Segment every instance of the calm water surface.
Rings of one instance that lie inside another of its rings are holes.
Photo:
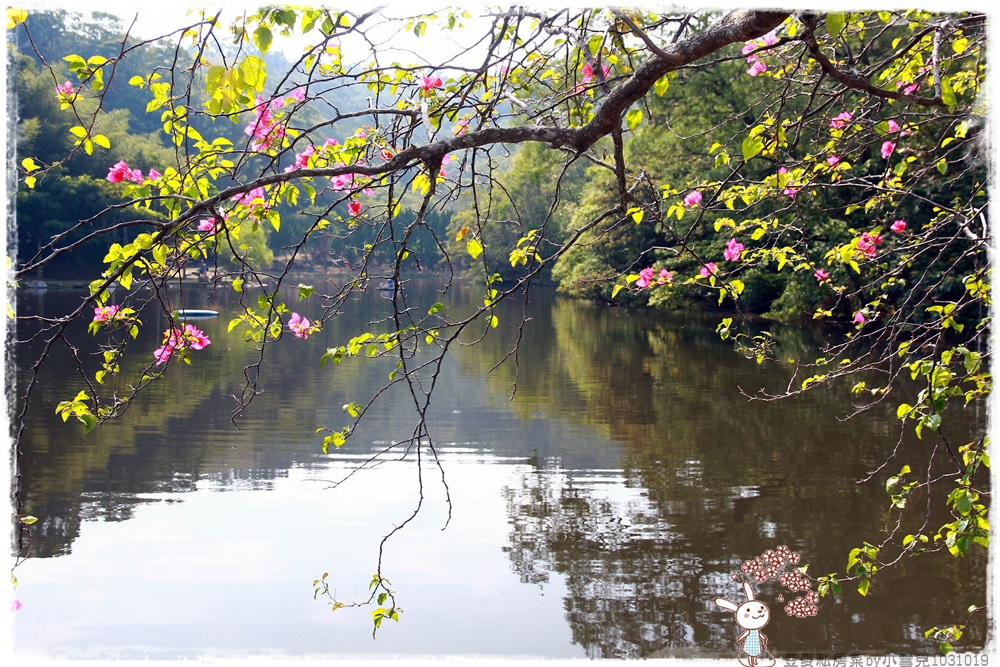
[[[480,655],[617,658],[660,656],[735,657],[736,624],[711,598],[741,594],[730,576],[743,560],[783,543],[800,553],[811,574],[843,572],[848,551],[863,540],[877,541],[887,520],[884,475],[866,486],[855,483],[883,461],[897,441],[897,422],[889,406],[843,422],[852,409],[845,390],[820,390],[791,401],[750,404],[740,391],[784,387],[784,371],[744,360],[714,334],[715,321],[596,307],[534,291],[518,365],[491,370],[517,339],[518,306],[501,311],[501,327],[476,347],[456,348],[443,369],[432,404],[431,433],[443,470],[398,451],[336,485],[390,443],[408,438],[415,423],[412,403],[402,391],[386,394],[343,449],[323,456],[316,428],[347,425],[342,405],[367,398],[393,368],[383,360],[353,360],[319,369],[320,354],[388,314],[388,303],[375,291],[358,300],[345,320],[304,341],[288,336],[271,348],[260,378],[263,391],[233,427],[231,411],[252,354],[224,330],[237,305],[229,294],[186,293],[184,306],[218,308],[224,316],[200,323],[214,343],[147,390],[122,419],[88,434],[54,417],[53,406],[83,388],[68,354],[58,354],[43,371],[22,449],[22,513],[38,516],[29,558],[16,569],[22,610],[15,616],[15,655],[98,658],[165,658],[250,655],[329,656]],[[934,653],[922,630],[963,621],[968,605],[985,603],[986,557],[982,554],[963,559],[914,560],[880,575],[866,600],[851,591],[821,601],[818,617],[802,620],[785,616],[776,582],[759,591],[774,613],[766,634],[777,657],[809,653]],[[339,600],[363,600],[383,536],[412,515],[422,482],[424,501],[419,515],[385,545],[383,566],[404,613],[372,639],[369,608],[337,610],[313,599],[312,581],[326,571]],[[82,296],[71,290],[18,293],[19,312],[60,314]],[[132,353],[151,355],[166,324],[150,315]],[[431,284],[409,284],[408,300],[424,309],[440,298]],[[460,310],[482,301],[478,288],[460,286],[448,296]],[[792,353],[813,344],[804,332],[785,332],[778,340]],[[18,355],[18,381],[23,387],[36,346]],[[967,647],[983,646],[983,623],[970,627]],[[984,426],[970,409],[969,431]],[[925,444],[906,440],[901,451]]]

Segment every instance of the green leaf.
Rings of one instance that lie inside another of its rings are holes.
[[[254,32],[253,37],[254,42],[262,53],[266,54],[270,48],[273,38],[271,30],[265,25],[261,24]]]
[[[764,147],[764,141],[759,135],[751,134],[746,137],[742,143],[742,152],[744,161],[748,161],[757,155],[761,153]]]
[[[654,83],[654,91],[657,96],[662,96],[668,90],[669,86],[669,79],[667,75],[664,75]]]
[[[492,315],[489,319],[490,326],[493,328],[497,328],[499,322],[498,318],[494,315]]]
[[[84,423],[84,434],[86,434],[93,430],[96,427],[97,423],[96,417],[89,412],[87,412],[82,414],[78,415],[79,420]]]
[[[634,131],[641,123],[643,119],[643,113],[641,109],[631,109],[626,115],[626,122],[630,131]]]
[[[870,579],[861,579],[858,584],[857,588],[860,595],[867,596],[868,591],[870,586]]]
[[[31,525],[37,522],[38,520],[36,517],[29,515],[20,519],[21,523],[27,525]]]
[[[960,54],[965,51],[968,46],[968,39],[963,37],[955,40],[952,44],[953,49],[956,54]]]
[[[953,111],[957,105],[957,100],[949,78],[945,76],[941,80],[941,86],[942,92],[941,96],[942,100],[948,108],[949,111]]]
[[[826,15],[826,23],[828,31],[831,36],[838,36],[846,25],[846,17],[844,12],[831,12]]]

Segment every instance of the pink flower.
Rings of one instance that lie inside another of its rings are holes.
[[[131,176],[131,171],[125,161],[123,160],[117,163],[113,166],[109,168],[109,172],[107,176],[107,181],[114,183],[120,182],[126,180],[130,180]]]
[[[779,169],[777,171],[778,174],[784,174],[788,173],[788,169],[783,166],[781,167],[779,167]]]
[[[648,287],[652,281],[654,276],[654,270],[652,267],[648,267],[640,271],[638,280],[636,282],[637,287],[642,288]]]
[[[67,80],[64,84],[57,84],[55,89],[58,97],[65,98],[68,102],[73,96],[75,91],[71,82]]]
[[[21,610],[20,609],[22,608],[22,604],[20,600],[15,598],[12,602],[12,611],[16,612]]]
[[[160,178],[161,174],[155,169],[151,168],[148,173],[148,179],[154,181]]]
[[[182,334],[184,343],[193,350],[201,350],[211,343],[210,339],[206,336],[204,332],[200,330],[191,324],[185,324],[184,329]]]
[[[765,45],[769,46],[775,44],[777,40],[776,34],[772,31],[763,36],[763,40]]]
[[[789,187],[784,189],[783,193],[790,198],[794,199],[796,195],[800,188]]]
[[[672,282],[673,276],[671,272],[664,268],[660,270],[658,278],[658,283],[663,284]]]
[[[761,59],[757,59],[759,60],[755,60],[747,71],[748,75],[755,77],[767,71],[767,67],[765,61]]]
[[[742,55],[746,55],[755,50],[759,48],[756,42],[751,40],[746,42],[745,43],[741,50]],[[746,61],[751,62],[756,59],[756,56],[750,56]]]
[[[200,219],[197,229],[198,231],[212,233],[215,231],[215,219],[213,218]]]
[[[702,201],[703,197],[702,193],[697,190],[693,190],[684,198],[684,202],[685,206],[692,207],[698,205]]]
[[[262,187],[258,187],[251,190],[241,196],[238,195],[233,198],[238,198],[238,204],[246,205],[251,208],[264,206],[266,208],[268,205],[265,193]]]
[[[712,274],[717,270],[716,264],[712,262],[708,262],[701,268],[699,272],[702,277],[708,277]]]
[[[582,76],[581,79],[582,83],[586,84],[593,80],[595,75],[592,65],[588,62],[583,65],[581,72]],[[608,65],[602,65],[602,72],[605,79],[609,74],[612,68]]]
[[[868,258],[874,257],[876,253],[876,246],[882,243],[882,238],[878,233],[870,234],[868,232],[864,232],[858,240],[857,245],[858,249]]]
[[[290,330],[294,333],[295,337],[304,339],[308,338],[310,331],[310,321],[297,313],[293,312],[288,324]]]
[[[430,77],[425,75],[421,76],[421,80],[418,87],[423,91],[427,91],[428,92],[443,85],[443,81],[438,77]]]
[[[93,322],[107,322],[117,318],[117,316],[120,306],[112,305],[113,306],[95,307],[94,310],[94,315]]]
[[[840,163],[841,159],[836,155],[832,155],[827,158],[826,162],[831,166],[835,166]]]
[[[288,98],[294,101],[303,102],[305,98],[305,93],[303,88],[297,88],[289,94]]]
[[[881,150],[881,155],[884,159],[888,159],[896,148],[896,143],[888,140],[882,143]]]
[[[724,252],[724,258],[728,261],[736,261],[740,259],[741,254],[745,248],[745,246],[734,238],[731,238],[726,245],[726,249]]]
[[[833,119],[830,123],[830,127],[836,129],[841,129],[846,126],[847,122],[851,121],[853,117],[852,113],[844,111]]]
[[[469,123],[467,119],[463,119],[458,121],[452,129],[453,135],[458,136],[465,134],[469,131]]]
[[[903,94],[907,95],[911,95],[919,89],[919,84],[909,81],[897,81],[896,86],[902,89]]]
[[[309,159],[315,153],[316,147],[311,144],[302,152],[295,155],[294,168],[307,168]]]
[[[173,329],[164,333],[164,341],[161,347],[157,348],[154,352],[154,356],[157,365],[161,365],[167,362],[174,353],[176,348],[184,346],[180,338],[180,333],[177,329]]]
[[[356,216],[360,214],[362,207],[360,201],[352,200],[348,205],[349,212],[352,216]]]
[[[900,127],[897,121],[891,119],[887,121],[887,128],[890,133],[894,133],[898,131]]]
[[[863,324],[866,320],[866,319],[863,313],[859,311],[854,316],[852,321],[856,324]]]
[[[829,278],[829,273],[821,268],[814,271],[814,275],[818,281],[822,282]]]
[[[334,190],[340,191],[352,184],[353,180],[353,174],[349,173],[335,176],[330,178]],[[345,165],[337,165],[341,167]]]
[[[906,230],[907,224],[903,219],[896,219],[892,224],[890,228],[894,232],[899,234]]]

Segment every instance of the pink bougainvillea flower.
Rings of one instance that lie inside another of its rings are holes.
[[[762,37],[764,44],[768,46],[773,45],[777,42],[777,36],[773,30]]]
[[[898,81],[896,84],[897,88],[902,89],[903,94],[907,95],[911,95],[919,89],[919,84],[909,81]]]
[[[309,336],[311,324],[309,320],[297,313],[293,312],[288,324],[290,330],[294,333],[295,337],[305,339]]]
[[[897,121],[890,119],[887,122],[888,132],[892,133],[899,132],[900,127]]]
[[[844,111],[840,114],[830,121],[830,127],[836,129],[841,129],[845,127],[848,122],[852,120],[853,116],[852,113]]]
[[[894,232],[898,234],[903,232],[907,227],[907,223],[901,219],[896,219],[892,224],[890,228]]]
[[[863,232],[857,243],[858,249],[867,257],[872,258],[876,253],[876,246],[882,243],[882,238],[878,233],[870,234],[867,232]]]
[[[453,135],[458,136],[465,134],[469,131],[469,123],[467,119],[462,119],[457,122],[452,129]]]
[[[783,193],[790,198],[794,199],[800,188],[789,187],[784,189]]]
[[[866,320],[866,319],[863,313],[860,311],[854,314],[853,321],[856,324],[863,324]]]
[[[896,148],[896,143],[888,140],[882,143],[881,150],[881,155],[884,159],[888,159]]]
[[[424,91],[430,91],[443,85],[443,82],[441,78],[434,76],[434,77],[423,75],[419,84],[419,88]]]
[[[197,229],[198,231],[212,233],[215,231],[216,222],[214,218],[206,218],[200,220]]]
[[[724,252],[724,258],[728,261],[735,261],[740,259],[741,254],[745,248],[745,246],[734,238],[731,238],[726,245],[726,249]]]
[[[123,159],[109,168],[109,172],[107,176],[107,181],[114,183],[130,179],[131,175],[131,170]]]
[[[822,282],[829,279],[829,273],[821,268],[814,271],[814,275],[818,281]]]
[[[314,145],[310,144],[300,153],[295,154],[294,168],[307,168],[309,159],[315,154],[316,148]]]
[[[192,324],[185,324],[182,337],[185,344],[192,349],[197,350],[201,350],[211,343],[211,342],[204,332],[200,330]]]
[[[67,80],[65,83],[56,85],[56,91],[57,97],[64,99],[65,101],[69,101],[73,98],[75,91],[71,82]]]
[[[767,67],[765,61],[761,59],[756,59],[751,65],[747,72],[751,76],[755,77],[767,71]]]
[[[148,179],[154,181],[160,178],[161,174],[155,169],[151,168],[148,173]]]
[[[348,205],[348,210],[352,216],[356,216],[360,214],[362,207],[361,202],[356,200],[351,200]]]
[[[581,72],[581,80],[583,84],[586,84],[593,80],[595,76],[594,70],[591,64],[588,62],[583,65]],[[611,68],[609,65],[602,65],[602,73],[605,78],[610,74]]]
[[[238,204],[246,205],[252,208],[259,207],[267,207],[268,204],[266,195],[262,187],[258,187],[247,192],[241,196],[238,195],[233,198],[238,200]]]
[[[305,90],[301,88],[297,88],[290,93],[289,92],[288,98],[294,101],[299,102],[303,102],[305,99]]]
[[[708,262],[701,268],[699,272],[702,277],[708,277],[718,270],[716,264],[712,262]]]
[[[94,315],[93,322],[107,322],[117,318],[118,312],[121,306],[113,305],[112,306],[94,307]]]
[[[663,284],[672,282],[673,278],[673,274],[665,268],[660,270],[658,278],[658,283]]]
[[[702,201],[703,197],[702,193],[698,190],[694,190],[688,193],[684,199],[684,205],[690,207],[697,206]]]
[[[652,267],[648,267],[640,271],[639,276],[636,282],[637,287],[642,288],[648,287],[652,281],[654,276],[654,270]]]
[[[831,166],[835,166],[840,163],[841,159],[836,155],[832,155],[827,158],[826,162]]]
[[[12,602],[12,611],[16,612],[21,610],[22,606],[22,604],[20,600],[15,598]]]
[[[746,42],[745,43],[741,50],[742,55],[746,55],[755,50],[759,48],[756,42],[751,40]],[[752,56],[747,59],[748,62],[752,62],[757,56]]]

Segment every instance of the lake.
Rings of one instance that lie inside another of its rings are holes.
[[[346,445],[324,456],[317,428],[347,426],[343,404],[366,401],[394,367],[388,359],[352,359],[320,369],[320,355],[390,313],[383,293],[370,291],[348,305],[345,317],[304,341],[287,335],[270,347],[258,378],[260,393],[233,424],[234,399],[255,354],[225,330],[237,307],[236,294],[194,289],[176,303],[223,312],[198,324],[214,342],[145,390],[121,419],[85,435],[77,422],[63,423],[52,410],[84,388],[71,356],[61,349],[42,370],[21,448],[21,513],[36,516],[28,558],[15,569],[22,608],[14,617],[14,656],[177,659],[208,656],[371,657],[447,655],[562,658],[735,657],[736,624],[711,601],[718,595],[740,602],[741,590],[731,577],[743,561],[783,544],[799,553],[811,576],[844,571],[850,548],[880,540],[889,516],[884,481],[902,465],[894,462],[867,484],[857,484],[890,455],[900,434],[892,400],[854,417],[848,387],[824,388],[784,401],[752,402],[743,394],[787,385],[787,369],[746,359],[714,333],[718,319],[601,307],[538,290],[497,310],[501,325],[476,346],[454,346],[439,374],[428,414],[431,442],[404,450],[416,423],[413,399],[399,384],[373,405]],[[848,583],[840,596],[821,598],[816,617],[792,619],[781,607],[795,595],[772,581],[758,591],[774,612],[765,632],[775,656],[936,652],[924,629],[966,621],[968,606],[986,604],[986,553],[959,559],[936,556],[909,560],[879,573],[865,599]],[[369,607],[332,610],[312,585],[324,573],[338,601],[362,601],[378,562],[381,539],[413,514],[423,493],[418,514],[385,542],[381,565],[403,611],[398,622],[385,621],[374,640]],[[443,300],[430,280],[406,284],[407,302],[425,310],[440,298],[462,313],[482,301],[482,288],[460,283]],[[59,314],[80,301],[82,291],[18,291],[18,314]],[[126,371],[150,360],[166,325],[162,315],[144,314],[145,327],[130,349],[137,359]],[[808,354],[820,334],[793,327],[772,329],[784,351]],[[986,642],[985,614],[979,614],[961,644],[975,650]],[[16,380],[23,388],[39,344],[18,350]],[[958,416],[971,433],[986,427],[984,412],[972,406]],[[527,318],[517,359],[495,368],[519,338],[522,307]],[[293,307],[313,319],[320,313],[315,297]],[[900,453],[928,445],[906,434]],[[96,343],[79,353],[88,366]]]

